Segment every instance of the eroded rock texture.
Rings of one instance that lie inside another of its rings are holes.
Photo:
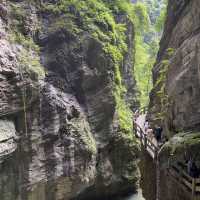
[[[0,200],[68,200],[74,198],[87,199],[97,197],[107,197],[136,190],[138,181],[137,157],[138,151],[138,146],[132,134],[120,128],[119,117],[115,95],[115,64],[103,48],[103,44],[86,31],[82,31],[79,35],[68,31],[68,17],[53,13],[51,9],[57,1],[0,1],[0,129]],[[122,83],[127,89],[123,98],[128,102],[133,109],[135,105],[135,81],[132,73],[133,61],[133,24],[123,15],[116,16],[116,21],[126,24],[127,28],[126,35],[126,41],[128,45],[128,50],[120,67]],[[70,16],[74,14],[75,10],[72,6]],[[79,20],[77,24],[81,23],[81,15]]]
[[[151,100],[150,105],[150,116],[151,120],[157,123],[161,123],[164,128],[164,135],[170,140],[162,149],[160,155],[160,159],[166,168],[168,162],[175,162],[180,161],[184,163],[190,156],[195,159],[197,164],[199,165],[199,160],[198,149],[200,146],[199,140],[200,120],[200,78],[199,67],[200,63],[199,59],[200,39],[200,21],[199,17],[200,11],[200,2],[193,0],[170,0],[168,4],[168,12],[163,35],[160,45],[160,50],[158,54],[157,62],[153,70],[154,86],[150,96]],[[166,175],[163,179],[162,199],[173,200],[186,199],[190,199],[190,193],[186,192],[178,186]]]

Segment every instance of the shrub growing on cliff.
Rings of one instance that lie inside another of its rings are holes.
[[[167,113],[170,102],[170,100],[168,94],[166,93],[166,89],[167,73],[169,69],[170,65],[170,60],[174,53],[174,49],[172,48],[168,48],[166,51],[166,59],[163,59],[160,64],[160,68],[159,75],[155,84],[154,87],[157,92],[158,93],[156,93],[159,98],[160,102],[160,113],[157,113],[157,119],[162,121]]]
[[[26,12],[24,8],[15,4],[16,3],[12,3],[10,4],[11,10],[12,26],[11,28],[16,30],[14,31],[22,32],[24,28],[24,20],[26,16],[27,13]]]
[[[25,30],[25,26],[27,25],[26,19],[29,13],[27,12],[29,11],[26,6],[26,4],[22,4],[11,2],[10,3],[10,24],[9,35],[8,40],[9,38],[10,43],[18,46],[18,60],[19,72],[20,70],[22,74],[25,70],[25,72],[30,74],[34,73],[38,77],[44,77],[45,74],[43,66],[40,63],[40,55],[39,57],[40,50],[39,46],[35,43],[32,36],[28,34]],[[38,27],[38,23],[34,28],[37,29]]]
[[[25,71],[30,74],[33,72],[40,78],[45,76],[45,73],[44,68],[40,63],[39,51],[40,49],[38,45],[36,45],[31,37],[26,37],[19,32],[14,32],[14,31],[9,34],[9,39],[11,43],[21,45],[23,48],[17,53],[19,53],[18,58],[19,64],[22,68],[24,72]]]
[[[37,75],[37,78],[43,78],[45,75],[45,71],[43,67],[42,67],[40,63],[39,56],[34,52],[30,50],[29,51],[25,49],[23,51],[22,49],[19,55],[19,64],[21,68],[22,69],[29,74],[34,73]]]

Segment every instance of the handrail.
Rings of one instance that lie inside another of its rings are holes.
[[[192,196],[197,195],[199,195],[200,193],[200,178],[194,178],[189,175],[180,165],[178,162],[177,164],[173,164],[171,168],[168,171],[173,178],[179,182],[184,186],[188,188],[187,189],[191,191],[192,195]]]
[[[194,178],[192,177],[185,171],[183,166],[184,164],[177,163],[177,165],[172,165],[170,169],[171,175],[179,182],[190,190],[192,194],[192,196],[196,195],[200,195],[200,178]],[[141,127],[136,123],[136,127],[137,125],[139,127],[140,135],[140,139],[144,141],[141,141],[142,145],[144,145],[146,151],[152,156],[152,155],[148,150],[149,147],[154,155],[153,158],[157,158],[157,155],[159,148],[158,146],[155,146],[155,144],[151,142],[151,141],[146,135]]]
[[[157,158],[157,154],[159,149],[159,147],[154,144],[147,136],[144,131],[141,127],[140,125],[135,122],[136,128],[136,136],[139,131],[139,137],[141,141],[141,143],[145,148],[145,149],[150,155],[151,156],[154,158],[152,159]],[[151,152],[147,149],[150,149],[152,152]],[[152,155],[153,152],[153,156]]]
[[[168,171],[171,175],[173,177],[181,184],[186,187],[190,191],[192,195],[192,200],[195,195],[200,195],[200,178],[194,178],[189,175],[186,170],[186,165],[185,167],[184,163],[179,163],[179,162],[175,165],[174,163],[168,170]],[[145,149],[150,155],[153,159],[157,159],[159,148],[160,150],[159,146],[157,146],[148,138],[143,129],[136,121],[134,121],[135,125],[135,134],[140,137],[141,143]]]

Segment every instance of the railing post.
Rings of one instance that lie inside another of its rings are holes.
[[[140,134],[139,132],[140,136],[141,144],[142,144],[143,135],[141,134],[143,134],[141,128],[140,129]]]
[[[147,138],[145,134],[144,136],[144,146],[146,150],[147,148]]]
[[[194,177],[192,180],[192,200],[194,198],[196,191],[196,179]]]
[[[137,126],[134,122],[133,126],[134,126],[135,137],[137,138]]]
[[[157,160],[158,158],[158,150],[159,149],[155,148],[154,152],[155,156],[154,154],[154,159]]]

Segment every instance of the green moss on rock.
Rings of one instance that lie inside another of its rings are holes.
[[[73,135],[71,136],[79,140],[80,140],[79,144],[83,144],[83,146],[87,148],[88,152],[89,152],[93,155],[94,155],[98,152],[97,151],[96,143],[89,127],[89,125],[85,118],[83,116],[77,119],[75,118],[70,121],[72,122],[67,124],[68,128]]]
[[[159,67],[159,71],[157,79],[153,89],[156,93],[157,98],[158,96],[160,108],[160,112],[156,112],[155,121],[162,121],[164,120],[166,115],[167,115],[169,104],[170,106],[170,100],[168,95],[166,91],[166,88],[167,74],[169,70],[170,64],[170,60],[174,53],[174,49],[172,48],[168,48],[166,51],[166,58],[162,60],[158,67]],[[152,110],[153,112],[153,109]]]
[[[114,68],[114,75],[113,94],[115,98],[116,106],[116,110],[119,120],[120,127],[120,131],[123,132],[131,137],[133,128],[132,125],[132,113],[126,101],[125,103],[124,97],[127,89],[123,86],[122,79],[122,74],[121,69],[123,64],[123,60],[128,48],[126,38],[127,24],[123,23],[118,23],[115,18],[116,15],[124,15],[129,21],[133,21],[133,13],[132,15],[133,8],[132,4],[128,1],[120,2],[122,1],[111,1],[89,0],[83,1],[73,0],[69,1],[65,0],[61,0],[56,4],[43,4],[43,12],[52,12],[56,15],[63,15],[62,19],[56,20],[56,22],[50,27],[49,31],[59,29],[64,29],[73,34],[79,35],[79,38],[81,38],[84,32],[89,32],[92,37],[97,40],[102,44],[104,52],[108,57],[112,60]]]
[[[36,19],[31,19],[37,21],[36,24],[30,25],[32,24],[28,24],[29,20],[28,18],[30,14],[30,10],[32,5],[34,2],[30,1],[31,2],[21,3],[10,2],[9,5],[10,24],[9,25],[10,27],[8,37],[9,42],[14,46],[18,46],[18,67],[21,74],[25,72],[31,75],[31,77],[35,79],[42,78],[45,76],[45,71],[43,66],[41,65],[40,60],[40,48],[33,39],[33,33],[28,33],[29,28],[32,29],[33,27],[33,32],[40,29],[39,28],[39,21]],[[34,15],[34,16],[35,18],[38,16]]]

